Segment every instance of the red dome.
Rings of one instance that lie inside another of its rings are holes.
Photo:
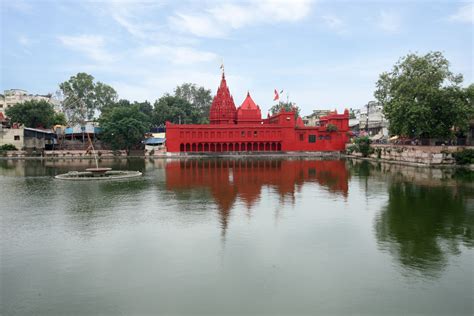
[[[249,91],[245,99],[242,104],[237,110],[237,121],[240,123],[260,123],[262,119],[261,118],[261,111],[258,105],[255,103],[251,97]]]

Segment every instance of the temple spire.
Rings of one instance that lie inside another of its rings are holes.
[[[224,62],[222,57],[221,61],[221,65],[220,68],[222,71],[222,78],[225,79],[225,75]]]

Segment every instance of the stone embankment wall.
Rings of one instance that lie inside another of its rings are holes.
[[[382,160],[415,164],[432,165],[440,166],[447,165],[454,165],[455,163],[452,153],[468,148],[474,149],[474,147],[458,146],[421,146],[399,145],[392,145],[372,144],[371,146],[375,152],[368,157]],[[350,156],[362,157],[360,153],[353,152]],[[351,145],[353,144],[348,144],[346,148]]]
[[[82,150],[57,150],[55,151],[38,151],[34,152],[20,151],[9,151],[3,152],[0,156],[0,158],[24,158],[28,157],[57,158],[94,158],[94,154],[90,151]],[[118,157],[127,156],[126,151],[120,151],[103,150],[95,152],[99,158]]]
[[[54,150],[49,151],[37,151],[33,152],[21,151],[8,151],[0,152],[0,158],[13,159],[29,158],[34,157],[49,159],[64,158],[93,159],[94,155],[92,151],[80,150]],[[115,151],[111,150],[96,150],[97,158],[106,158],[127,157],[127,154],[125,150],[119,150]],[[137,150],[130,153],[130,157],[131,156],[160,157],[166,155],[166,151],[162,150],[150,151]]]

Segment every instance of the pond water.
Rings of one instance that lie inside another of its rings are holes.
[[[230,159],[142,160],[101,161],[100,166],[142,171],[143,177],[135,180],[112,182],[68,182],[54,179],[54,175],[93,166],[93,161],[0,161],[0,314],[88,315],[93,314],[178,314],[182,315],[269,314],[337,314],[392,315],[409,314],[472,315],[474,291],[474,177],[472,173],[339,160]]]

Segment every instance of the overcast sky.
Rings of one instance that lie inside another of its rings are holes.
[[[302,109],[302,114],[309,114],[314,109],[330,109],[359,108],[372,99],[376,80],[381,72],[388,71],[399,58],[411,52],[426,53],[433,50],[440,50],[450,60],[452,71],[464,74],[465,85],[473,82],[473,31],[474,9],[473,2],[445,1],[315,1],[308,0],[192,1],[105,1],[1,0],[1,76],[0,89],[21,88],[33,93],[43,94],[56,91],[59,84],[78,72],[88,72],[98,80],[113,86],[122,98],[139,101],[148,100],[152,102],[181,83],[192,82],[210,89],[215,93],[220,79],[220,64],[223,59],[228,83],[237,106],[243,101],[248,89],[265,114],[272,104],[273,89],[284,90],[286,95]]]

